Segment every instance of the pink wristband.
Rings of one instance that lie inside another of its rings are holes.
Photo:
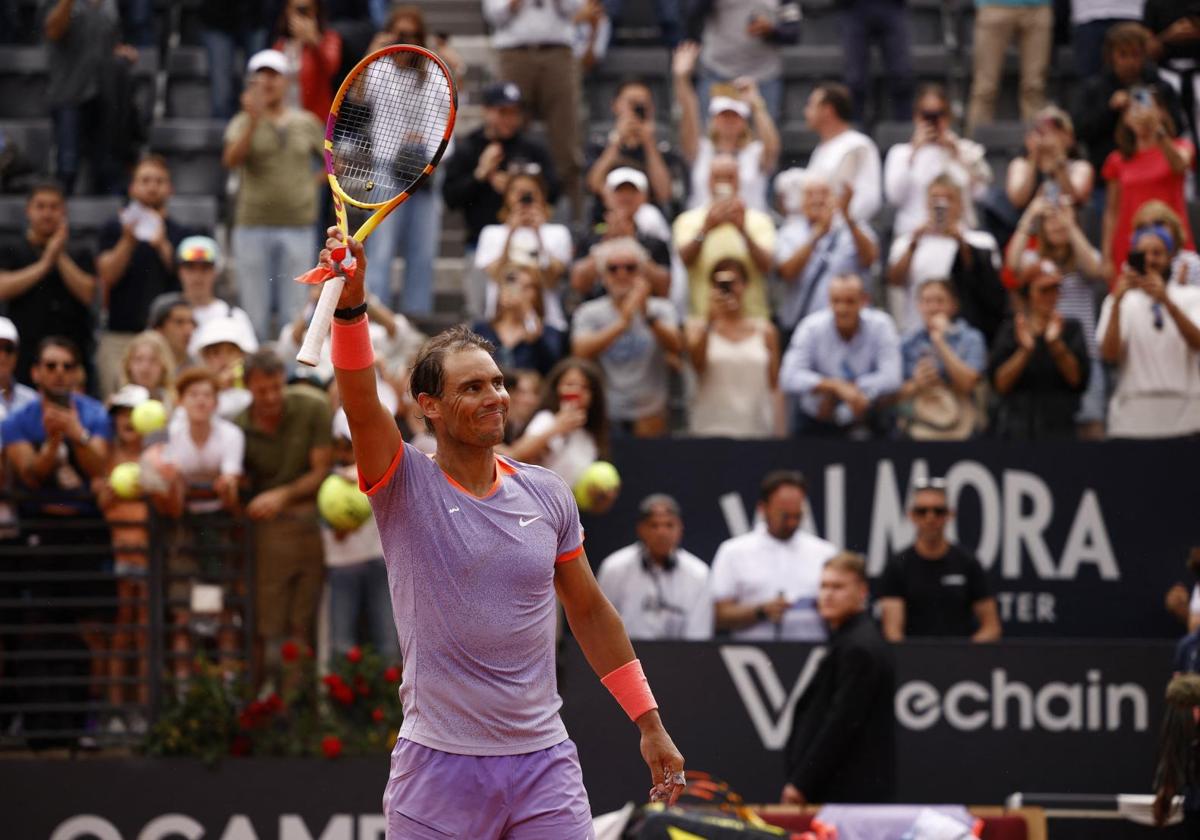
[[[333,322],[331,330],[331,360],[335,368],[345,370],[361,370],[373,366],[374,356],[367,317],[358,320],[348,324]]]
[[[658,708],[639,660],[634,659],[612,671],[601,679],[602,684],[608,689],[631,720],[635,721],[645,713]]]

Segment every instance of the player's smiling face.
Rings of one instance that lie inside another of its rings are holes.
[[[436,400],[442,426],[451,438],[466,444],[480,446],[494,446],[503,442],[504,429],[510,402],[502,374],[492,357],[481,349],[470,349],[449,355],[444,359],[442,397]]]

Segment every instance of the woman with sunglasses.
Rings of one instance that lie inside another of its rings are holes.
[[[1132,438],[1157,438],[1193,435],[1200,432],[1200,288],[1165,282],[1178,244],[1166,226],[1152,225],[1135,231],[1128,261],[1121,268],[1114,291],[1104,300],[1097,329],[1101,356],[1106,363],[1117,365],[1116,385],[1109,405],[1108,428],[1109,437]]]
[[[687,349],[698,378],[690,412],[690,433],[698,437],[765,438],[783,436],[784,416],[778,382],[780,351],[778,330],[766,319],[747,316],[743,305],[747,284],[747,269],[740,260],[727,258],[716,263],[710,275],[710,300],[707,319],[690,319],[685,325]]]
[[[538,268],[524,264],[510,263],[503,268],[500,280],[495,316],[489,321],[479,321],[471,329],[488,340],[497,348],[494,356],[498,365],[504,370],[533,370],[545,375],[564,354],[565,337],[561,331],[544,323],[541,287]]]
[[[1000,401],[996,411],[994,430],[997,437],[1012,440],[1062,439],[1075,437],[1075,420],[1081,395],[1086,389],[1090,373],[1085,336],[1081,324],[1073,318],[1064,318],[1057,308],[1062,287],[1062,277],[1057,266],[1047,260],[1039,260],[1022,271],[1020,279],[1018,312],[1002,325],[995,339],[989,364],[989,375]]]
[[[340,68],[342,59],[342,38],[335,30],[326,27],[323,0],[286,0],[275,25],[273,48],[287,55],[298,84],[289,88],[290,106],[303,108],[314,115],[324,124],[328,116],[334,93],[333,81]]]
[[[914,102],[914,129],[910,142],[893,145],[887,155],[884,167],[884,188],[886,201],[897,208],[894,230],[896,236],[914,231],[928,220],[926,194],[931,181],[945,172],[958,183],[964,194],[964,216],[970,228],[978,227],[972,200],[981,199],[994,178],[982,145],[958,136],[950,127],[952,117],[949,97],[941,85],[926,85],[919,90]]]

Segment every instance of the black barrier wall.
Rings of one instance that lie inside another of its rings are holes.
[[[719,543],[752,521],[758,484],[765,472],[783,467],[803,470],[809,480],[811,515],[805,525],[838,545],[868,554],[872,576],[878,575],[889,552],[911,543],[912,529],[904,513],[906,493],[915,477],[946,476],[957,517],[957,541],[978,554],[997,593],[1006,636],[1176,638],[1182,631],[1163,611],[1163,595],[1174,582],[1189,582],[1183,563],[1189,546],[1200,544],[1195,483],[1200,471],[1200,447],[1190,441],[1022,444],[980,441],[965,444],[893,442],[738,442],[722,440],[620,441],[612,458],[623,478],[622,493],[612,513],[585,520],[588,555],[594,564],[633,539],[636,504],[645,494],[658,491],[674,494],[684,508],[684,546],[710,563]]]
[[[1171,672],[1171,645],[1162,642],[1068,643],[1026,641],[974,646],[967,643],[909,643],[896,647],[897,776],[900,802],[1000,803],[1014,791],[1077,793],[1149,793],[1163,693]],[[784,783],[782,749],[790,729],[792,710],[823,656],[824,648],[797,644],[641,643],[636,647],[671,734],[692,769],[708,771],[726,780],[750,802],[778,801]],[[594,812],[610,810],[646,794],[650,775],[638,754],[638,733],[596,678],[577,647],[568,642],[560,678],[564,722],[578,747]]]

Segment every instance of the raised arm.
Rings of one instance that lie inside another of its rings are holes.
[[[699,101],[692,83],[692,74],[701,49],[698,43],[688,41],[679,45],[673,54],[672,69],[674,98],[680,109],[679,138],[679,146],[681,154],[688,165],[693,165],[697,157],[702,128],[699,107]]]

